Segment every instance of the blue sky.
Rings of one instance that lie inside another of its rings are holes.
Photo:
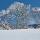
[[[10,4],[11,4],[15,1],[22,2],[26,4],[27,3],[33,5],[31,6],[36,6],[40,7],[40,0],[0,0],[0,10],[8,8]]]

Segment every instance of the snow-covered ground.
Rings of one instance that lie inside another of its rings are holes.
[[[12,31],[17,32],[40,32],[40,28],[38,29],[15,29]]]
[[[0,40],[40,40],[40,29],[16,29],[14,30],[0,30]]]

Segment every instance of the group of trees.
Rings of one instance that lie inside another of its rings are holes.
[[[26,28],[24,29],[28,28],[28,25],[33,24],[35,24],[34,16],[35,15],[31,13],[31,9],[29,8],[31,8],[30,4],[28,5],[18,2],[17,2],[13,4],[8,8],[6,9],[8,10],[3,11],[3,15],[1,17],[0,15],[1,19],[1,24],[5,24],[5,27],[11,29],[9,28],[14,29],[21,29],[24,28],[22,29]],[[14,20],[15,20],[15,21],[14,22]]]
[[[20,28],[27,28],[27,17],[30,11],[30,5],[23,4],[24,3],[16,2],[15,4],[12,4],[9,8],[7,8],[7,10],[5,10],[5,12],[3,11],[3,13],[4,15],[0,16],[4,18],[0,18],[3,19],[3,21],[1,20],[2,21],[2,24],[6,24],[9,25],[9,24],[12,25],[13,27],[12,27],[14,29],[14,28],[19,28],[20,29]],[[14,22],[14,19],[16,20],[16,22]],[[16,19],[15,18],[16,18]],[[11,20],[11,21],[10,21]],[[14,23],[13,23],[14,22]]]

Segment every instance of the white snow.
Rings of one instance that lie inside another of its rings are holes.
[[[40,29],[16,29],[14,30],[9,30],[11,31],[7,30],[2,31],[4,30],[0,30],[0,40],[40,40]]]

